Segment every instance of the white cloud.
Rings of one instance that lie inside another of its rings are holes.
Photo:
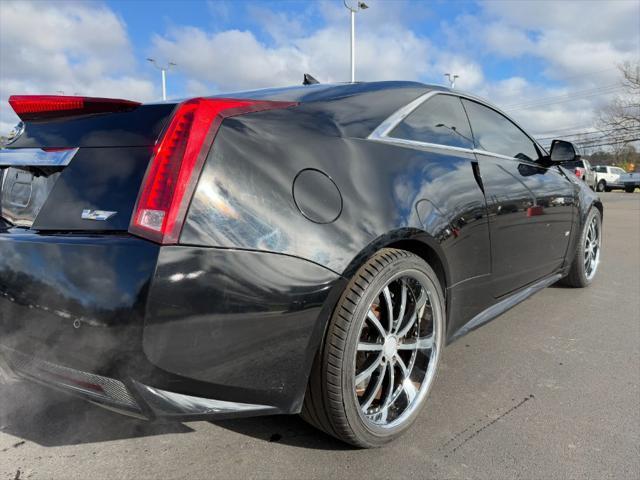
[[[99,4],[26,2],[3,2],[0,6],[0,134],[5,133],[18,121],[6,102],[10,94],[55,94],[61,91],[67,94],[122,97],[145,101],[155,98],[153,83],[135,75],[135,61],[124,22],[109,9]]]
[[[357,79],[366,80],[398,79],[445,83],[444,72],[460,74],[456,87],[484,96],[502,106],[608,86],[620,81],[616,65],[640,57],[639,3],[635,1],[581,2],[483,1],[473,15],[465,12],[452,21],[440,23],[439,31],[427,38],[411,26],[436,18],[429,2],[369,1],[370,9],[357,15]],[[306,71],[324,82],[349,80],[349,17],[341,2],[310,2],[294,15],[271,10],[258,2],[244,7],[260,31],[221,28],[232,20],[236,3],[211,1],[209,28],[175,24],[150,38],[149,53],[161,61],[173,60],[180,64],[172,76],[183,89],[177,96],[299,84]],[[139,75],[125,22],[104,5],[93,3],[60,3],[0,2],[0,131],[12,124],[14,118],[6,106],[7,93],[46,93],[65,92],[149,100],[158,97],[154,82]],[[610,97],[583,94],[569,102],[532,105],[509,112],[534,133],[591,123],[598,110]],[[518,66],[522,73],[496,80],[495,65],[501,62]],[[526,76],[528,61],[535,61],[548,81]]]

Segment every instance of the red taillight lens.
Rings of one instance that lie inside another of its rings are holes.
[[[14,95],[9,98],[9,103],[17,115],[24,121],[78,115],[124,111],[139,107],[140,103],[126,100],[89,97],[45,95]]]
[[[251,112],[289,107],[296,103],[229,99],[215,99],[196,98],[187,101],[179,105],[155,150],[154,155],[147,170],[133,214],[129,230],[132,233],[163,244],[177,244],[189,203],[209,151],[222,120],[227,117]]]

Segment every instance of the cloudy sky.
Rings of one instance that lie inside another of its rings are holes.
[[[349,80],[349,16],[341,1],[159,1],[114,0],[110,1],[28,2],[0,1],[0,134],[8,132],[17,121],[7,102],[8,95],[21,93],[72,94],[119,97],[151,102],[160,98],[160,75],[145,59],[149,56],[178,65],[169,75],[169,97],[179,98],[224,91],[298,84],[307,71],[324,83]],[[564,1],[441,1],[367,0],[370,9],[357,14],[357,80],[405,79],[443,84],[445,71],[460,74],[456,87],[492,100],[537,135],[588,130],[599,108],[620,91],[618,64],[640,59],[640,0]]]

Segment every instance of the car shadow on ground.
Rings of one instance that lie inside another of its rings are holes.
[[[210,423],[222,428],[267,442],[279,443],[291,446],[310,449],[329,450],[351,450],[355,448],[348,445],[322,432],[308,424],[299,415],[273,415],[275,416],[256,417],[232,420],[214,421]]]
[[[46,447],[66,446],[163,435],[195,432],[188,425],[177,422],[150,422],[120,415],[77,398],[30,382],[14,381],[10,383],[0,383],[0,432],[16,437],[15,447],[27,441]],[[224,429],[259,440],[304,448],[328,450],[347,450],[352,448],[309,425],[296,415],[277,415],[271,416],[209,422]],[[12,445],[0,445],[0,451],[7,449]]]
[[[140,437],[192,432],[192,428],[180,423],[158,423],[139,420],[114,413],[71,396],[28,382],[15,381],[8,384],[0,384],[0,432],[47,447],[93,443]]]

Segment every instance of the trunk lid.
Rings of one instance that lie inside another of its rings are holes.
[[[29,119],[24,122],[24,130],[7,148],[0,151],[0,229],[15,227],[46,231],[127,231],[142,179],[152,155],[154,146],[176,105],[164,103],[131,107],[127,111],[74,114],[70,116]]]

